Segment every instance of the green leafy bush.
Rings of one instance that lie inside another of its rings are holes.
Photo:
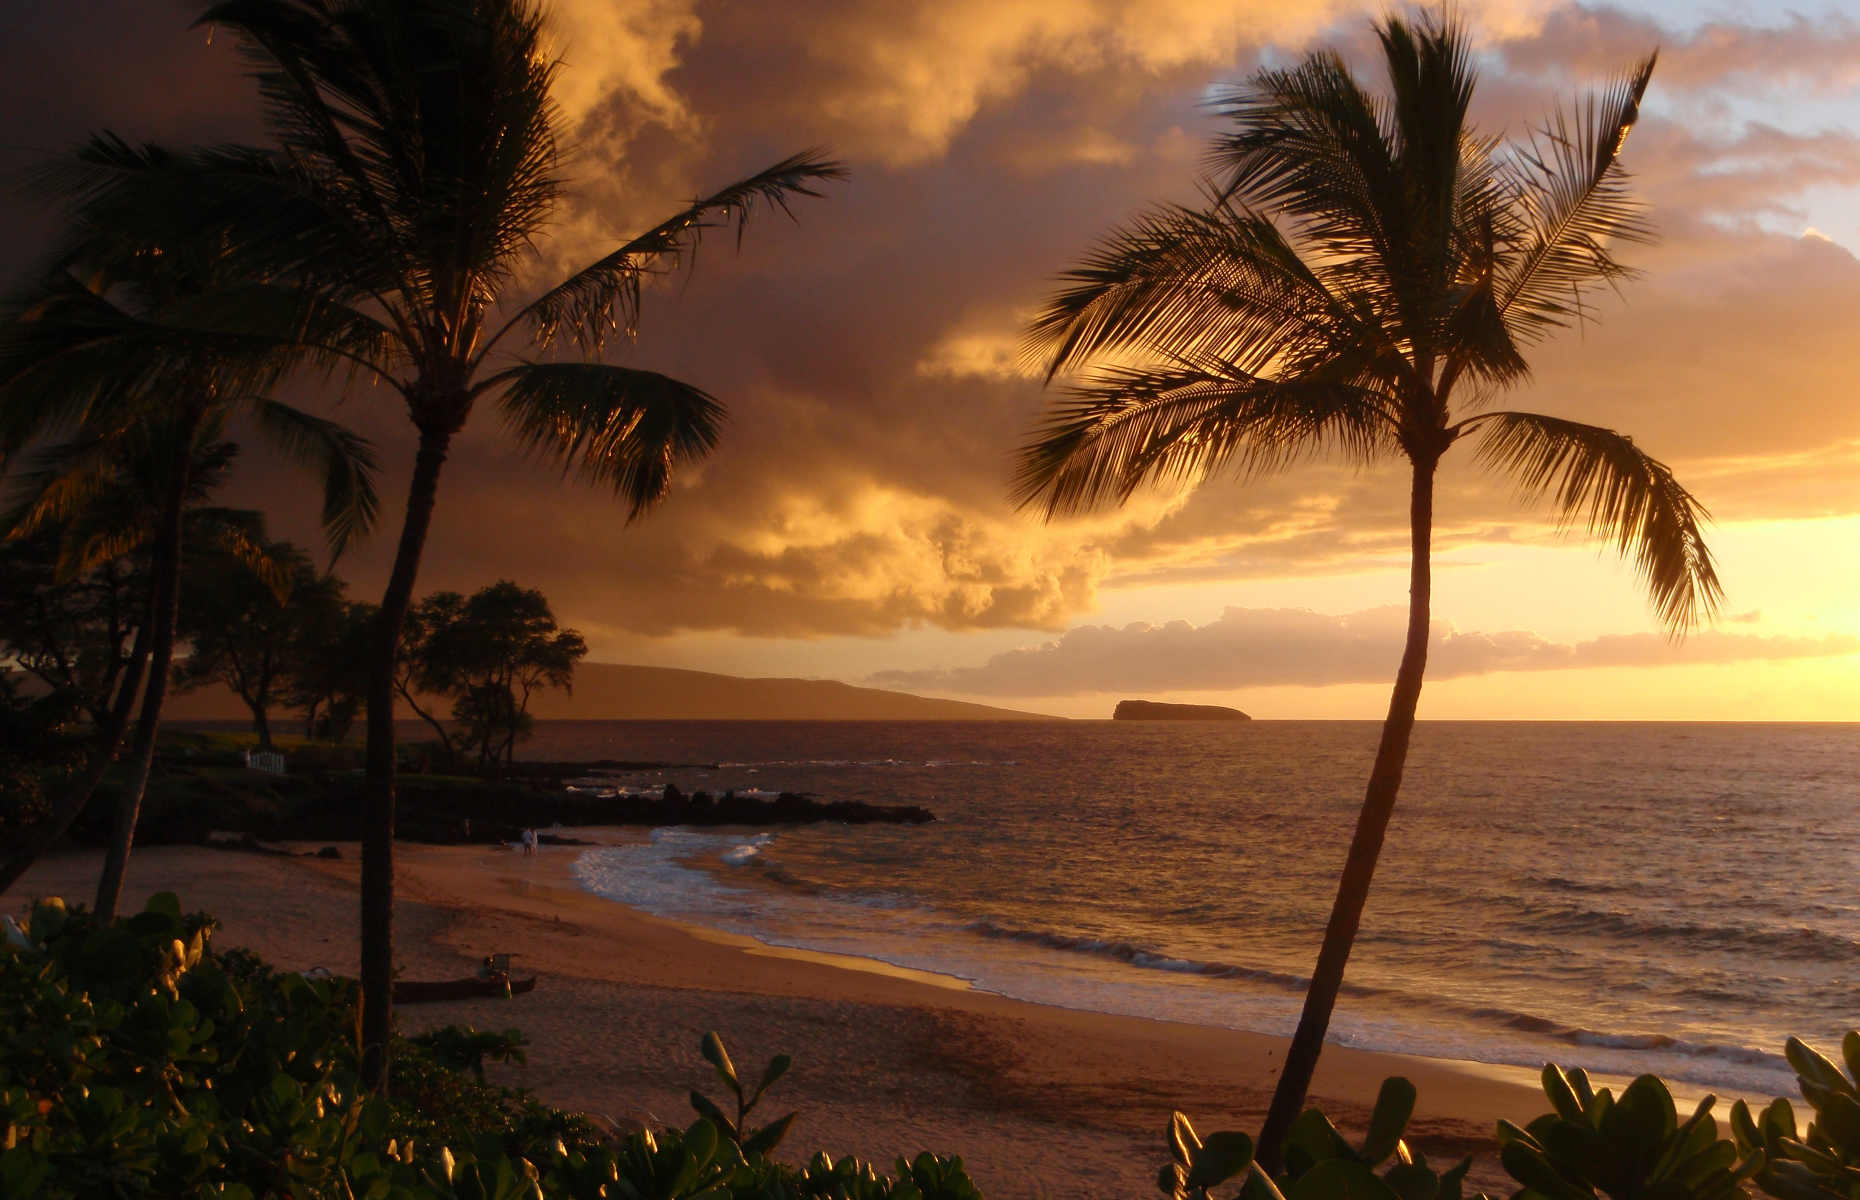
[[[776,1163],[758,1148],[776,1141],[767,1125],[738,1140],[744,1116],[780,1073],[772,1065],[753,1094],[741,1094],[734,1123],[699,1119],[687,1128],[609,1138],[585,1118],[546,1107],[519,1089],[487,1086],[478,1079],[485,1058],[521,1060],[522,1035],[452,1028],[397,1045],[394,1095],[387,1100],[360,1092],[355,1055],[355,983],[279,972],[249,953],[211,951],[212,920],[163,893],[141,913],[107,926],[54,900],[37,905],[28,923],[26,946],[0,949],[0,1194],[78,1200],[94,1197],[341,1198],[345,1200],[865,1200],[980,1200],[959,1159],[921,1155],[886,1177],[856,1160],[817,1155],[802,1168]],[[714,1068],[729,1062],[714,1034],[705,1044]]]
[[[791,1065],[791,1058],[784,1054],[771,1058],[755,1087],[746,1090],[738,1078],[733,1064],[719,1035],[714,1031],[706,1034],[700,1043],[700,1052],[732,1094],[735,1102],[734,1118],[725,1113],[720,1106],[695,1089],[690,1092],[691,1104],[701,1117],[708,1120],[746,1155],[771,1155],[787,1133],[797,1114],[792,1112],[759,1128],[751,1129],[746,1124],[748,1116],[769,1088],[785,1074]]]
[[[1848,1031],[1840,1046],[1846,1070],[1799,1039],[1789,1039],[1784,1054],[1797,1075],[1798,1089],[1815,1114],[1805,1131],[1799,1128],[1793,1106],[1780,1097],[1755,1116],[1741,1100],[1732,1107],[1732,1126],[1740,1147],[1763,1160],[1764,1165],[1754,1178],[1763,1191],[1782,1200],[1853,1200],[1860,1195],[1860,1091],[1854,1082],[1860,1079],[1860,1032]]]
[[[1860,1200],[1860,1108],[1854,1084],[1825,1059],[1792,1040],[1789,1058],[1804,1075],[1804,1094],[1829,1100],[1830,1111],[1852,1112],[1850,1158],[1837,1161],[1841,1148],[1811,1127],[1808,1145],[1788,1142],[1795,1128],[1785,1100],[1774,1103],[1759,1125],[1740,1102],[1732,1111],[1738,1142],[1720,1136],[1711,1112],[1716,1098],[1707,1095],[1683,1123],[1666,1084],[1651,1074],[1638,1077],[1616,1097],[1608,1088],[1595,1089],[1584,1072],[1546,1065],[1540,1079],[1552,1110],[1521,1127],[1499,1120],[1500,1163],[1520,1185],[1510,1200],[1729,1200],[1747,1194],[1746,1182],[1754,1179],[1782,1200]],[[1170,1131],[1170,1160],[1159,1175],[1159,1187],[1174,1200],[1211,1200],[1216,1189],[1229,1184],[1241,1200],[1460,1200],[1471,1157],[1438,1174],[1403,1138],[1414,1108],[1415,1089],[1407,1079],[1385,1080],[1361,1145],[1351,1145],[1318,1109],[1307,1109],[1293,1125],[1284,1148],[1285,1171],[1270,1179],[1254,1160],[1253,1141],[1243,1133],[1223,1132],[1201,1139],[1186,1116],[1174,1113]],[[1765,1169],[1780,1142],[1804,1172],[1811,1161],[1834,1173],[1813,1184],[1826,1190],[1803,1190],[1804,1175]],[[1850,1035],[1850,1064],[1860,1063],[1860,1035]]]
[[[1292,1125],[1283,1154],[1285,1170],[1270,1179],[1255,1162],[1253,1141],[1243,1133],[1219,1132],[1202,1141],[1185,1115],[1173,1114],[1170,1132],[1171,1160],[1158,1176],[1159,1189],[1176,1200],[1209,1200],[1215,1188],[1239,1179],[1239,1196],[1255,1200],[1458,1200],[1472,1157],[1464,1158],[1443,1173],[1434,1171],[1423,1154],[1409,1147],[1403,1138],[1415,1105],[1416,1089],[1406,1078],[1391,1077],[1383,1082],[1363,1142],[1353,1147],[1318,1108],[1306,1109]]]
[[[1628,1085],[1617,1099],[1608,1088],[1594,1089],[1583,1071],[1544,1067],[1543,1087],[1554,1109],[1522,1129],[1505,1121],[1498,1123],[1502,1165],[1525,1186],[1515,1196],[1529,1200],[1593,1200],[1598,1194],[1617,1200],[1727,1200],[1745,1193],[1744,1182],[1763,1169],[1761,1153],[1740,1158],[1737,1143],[1721,1137],[1711,1112],[1716,1097],[1706,1096],[1682,1124],[1671,1092],[1657,1076],[1643,1074]]]

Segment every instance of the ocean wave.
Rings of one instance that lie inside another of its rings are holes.
[[[1550,891],[1588,895],[1642,895],[1657,894],[1657,889],[1642,883],[1630,880],[1578,880],[1559,875],[1525,875],[1525,882]]]
[[[1696,1041],[1658,1032],[1625,1032],[1597,1030],[1569,1024],[1539,1015],[1496,1008],[1463,1008],[1465,1015],[1512,1030],[1579,1047],[1609,1050],[1660,1051],[1693,1059],[1707,1059],[1744,1066],[1780,1068],[1787,1064],[1782,1055],[1738,1044]]]
[[[988,939],[1022,942],[1053,950],[1113,960],[1140,968],[1219,979],[1238,979],[1277,986],[1290,990],[1303,990],[1310,981],[1306,976],[1228,963],[1183,958],[1121,940],[1096,938],[1050,931],[1018,929],[983,919],[964,926],[965,931]],[[1359,994],[1374,994],[1374,990],[1347,985],[1345,991],[1355,991]]]
[[[1560,905],[1528,911],[1524,923],[1534,931],[1562,934],[1583,933],[1600,934],[1629,941],[1680,945],[1693,950],[1742,952],[1809,962],[1860,962],[1860,941],[1822,930],[1804,926],[1784,927],[1732,923],[1710,924],[1688,921],[1669,921],[1619,910]]]
[[[720,861],[732,866],[747,866],[761,862],[762,850],[773,840],[773,835],[763,834],[756,837],[747,842],[734,845],[723,851],[720,856]]]
[[[1301,973],[1166,952],[1137,940],[1018,925],[1002,919],[963,920],[902,896],[850,891],[795,877],[777,861],[775,836],[655,829],[648,843],[589,851],[576,865],[584,886],[621,901],[786,945],[857,955],[968,979],[987,990],[1038,1001],[1287,1033],[1308,978]],[[1532,1065],[1548,1059],[1607,1073],[1650,1071],[1716,1088],[1731,1086],[1755,1091],[1786,1084],[1787,1070],[1780,1057],[1731,1041],[1564,1021],[1496,1005],[1476,1005],[1423,991],[1349,983],[1344,990],[1359,1002],[1339,1011],[1335,1039],[1370,1048]],[[1081,971],[1015,945],[1097,960],[1111,969]],[[898,907],[917,910],[903,925],[875,924],[858,911]],[[790,899],[778,899],[745,880],[777,882]],[[1000,948],[962,950],[966,937]]]

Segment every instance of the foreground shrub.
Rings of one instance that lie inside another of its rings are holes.
[[[1737,1142],[1720,1136],[1712,1111],[1716,1098],[1707,1095],[1683,1123],[1667,1086],[1654,1075],[1639,1076],[1616,1097],[1609,1088],[1593,1088],[1585,1072],[1546,1065],[1540,1078],[1552,1110],[1521,1127],[1499,1120],[1500,1164],[1520,1185],[1511,1200],[1729,1200],[1749,1194],[1745,1183],[1753,1179],[1781,1200],[1860,1200],[1860,1171],[1834,1161],[1835,1146],[1824,1136],[1820,1147],[1788,1142],[1795,1128],[1785,1100],[1769,1106],[1760,1130],[1741,1101],[1732,1110]],[[1174,1113],[1170,1133],[1170,1161],[1159,1175],[1159,1187],[1174,1200],[1210,1200],[1221,1187],[1244,1200],[1460,1200],[1471,1157],[1438,1174],[1403,1138],[1414,1108],[1415,1088],[1406,1078],[1385,1080],[1361,1145],[1351,1145],[1316,1108],[1305,1110],[1287,1137],[1284,1171],[1270,1179],[1254,1160],[1254,1142],[1243,1133],[1223,1132],[1201,1139],[1186,1116]],[[1843,1098],[1860,1118],[1854,1084],[1843,1076],[1844,1093],[1827,1081],[1833,1065],[1792,1041],[1790,1061],[1815,1075],[1804,1091]],[[1803,1189],[1801,1175],[1769,1168],[1778,1139],[1804,1162],[1777,1165],[1805,1168],[1809,1157],[1828,1168],[1820,1193]],[[1851,1062],[1860,1062],[1860,1035],[1850,1035]],[[1850,1149],[1860,1153],[1860,1120],[1854,1121]]]
[[[1642,1074],[1615,1098],[1609,1089],[1593,1089],[1584,1071],[1545,1066],[1542,1085],[1554,1109],[1522,1129],[1500,1121],[1501,1161],[1508,1173],[1525,1185],[1521,1193],[1561,1200],[1592,1200],[1597,1194],[1620,1200],[1654,1197],[1676,1200],[1728,1200],[1747,1193],[1744,1183],[1763,1169],[1764,1157],[1760,1152],[1741,1158],[1736,1143],[1719,1136],[1712,1096],[1706,1096],[1682,1124],[1671,1093],[1658,1077]]]
[[[1853,1200],[1860,1192],[1860,1087],[1860,1032],[1849,1031],[1840,1046],[1846,1070],[1799,1039],[1791,1038],[1784,1049],[1787,1060],[1796,1072],[1799,1091],[1815,1115],[1804,1132],[1798,1127],[1795,1112],[1787,1099],[1778,1098],[1756,1116],[1742,1100],[1732,1107],[1732,1125],[1740,1146],[1765,1162],[1755,1179],[1765,1192],[1782,1200]]]
[[[280,1197],[403,1200],[980,1200],[959,1159],[925,1155],[897,1162],[894,1179],[859,1161],[817,1154],[802,1168],[775,1163],[760,1151],[768,1126],[737,1141],[744,1114],[781,1072],[768,1070],[753,1096],[738,1095],[737,1120],[609,1139],[583,1117],[548,1108],[523,1091],[480,1082],[484,1059],[521,1059],[522,1035],[450,1028],[398,1046],[395,1095],[388,1100],[361,1093],[355,1055],[355,983],[278,972],[250,953],[211,951],[212,918],[183,912],[174,895],[155,896],[143,913],[107,926],[54,900],[38,905],[24,934],[0,955],[0,1196],[79,1200],[101,1197]],[[714,1066],[729,1061],[714,1033],[703,1045]]]
[[[1208,1200],[1222,1184],[1238,1183],[1238,1196],[1259,1200],[1461,1200],[1463,1181],[1473,1161],[1469,1155],[1444,1172],[1435,1172],[1424,1155],[1402,1140],[1414,1108],[1417,1091],[1408,1079],[1393,1076],[1383,1082],[1363,1142],[1352,1146],[1318,1108],[1308,1108],[1296,1119],[1286,1139],[1284,1171],[1271,1179],[1254,1163],[1254,1141],[1243,1133],[1219,1132],[1202,1141],[1185,1115],[1173,1113],[1170,1132],[1171,1159],[1158,1176],[1159,1189],[1176,1200]]]

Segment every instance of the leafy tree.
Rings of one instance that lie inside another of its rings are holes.
[[[100,732],[110,724],[112,704],[132,666],[139,687],[140,659],[146,659],[146,639],[138,652],[136,635],[145,629],[146,564],[129,557],[109,558],[82,572],[60,570],[61,546],[56,531],[0,542],[0,655],[48,688],[81,708]]]
[[[0,326],[0,463],[12,464],[28,447],[39,446],[11,482],[21,498],[5,523],[11,537],[58,529],[63,569],[79,570],[146,546],[151,569],[146,611],[147,665],[127,785],[119,797],[112,840],[99,885],[96,910],[106,919],[114,914],[150,769],[172,660],[187,525],[217,522],[214,538],[263,564],[239,523],[204,505],[228,470],[238,448],[222,436],[231,411],[251,409],[260,430],[288,456],[321,472],[324,486],[323,520],[334,552],[372,524],[376,506],[368,444],[340,426],[270,399],[256,398],[298,356],[290,348],[196,326],[193,309],[205,289],[224,286],[232,267],[216,247],[192,247],[169,254],[124,246],[115,238],[83,239],[92,226],[73,213],[74,244],[60,253],[57,269],[16,297]],[[120,687],[121,717],[102,730],[97,760],[50,823],[0,873],[1,890],[69,826],[100,779],[121,737],[136,690]]]
[[[462,619],[465,597],[457,592],[437,592],[410,606],[396,656],[394,682],[395,692],[418,716],[435,730],[447,760],[455,758],[459,751],[444,721],[436,712],[430,711],[421,697],[446,693],[451,683],[444,673],[433,669],[437,661],[428,649],[433,638]]]
[[[428,616],[437,622],[424,631],[418,675],[426,689],[454,697],[454,718],[464,726],[467,744],[476,746],[481,764],[512,759],[516,742],[533,725],[526,708],[533,692],[544,687],[570,688],[575,665],[588,651],[579,632],[559,628],[543,593],[501,580],[455,605],[453,594],[440,593]]]
[[[1677,636],[1714,611],[1722,593],[1700,531],[1705,512],[1665,467],[1615,431],[1534,413],[1482,410],[1498,392],[1527,380],[1526,349],[1559,329],[1591,317],[1590,290],[1629,278],[1612,247],[1648,236],[1617,159],[1655,65],[1650,56],[1605,95],[1553,120],[1521,146],[1479,133],[1466,118],[1477,78],[1466,30],[1449,20],[1425,16],[1376,26],[1391,86],[1386,97],[1368,93],[1337,54],[1316,53],[1293,67],[1263,70],[1219,103],[1232,128],[1215,142],[1205,204],[1156,208],[1104,242],[1031,324],[1028,343],[1053,373],[1090,362],[1097,367],[1049,411],[1020,452],[1016,495],[1053,516],[1128,496],[1147,481],[1182,482],[1225,471],[1251,477],[1329,451],[1361,464],[1399,455],[1411,468],[1412,563],[1408,635],[1374,765],[1304,1009],[1261,1136],[1260,1159],[1274,1170],[1314,1070],[1398,791],[1423,678],[1430,616],[1430,552],[1436,466],[1458,441],[1474,439],[1481,463],[1511,476],[1525,496],[1548,496],[1566,523],[1581,523],[1634,559],[1662,622]]]
[[[378,616],[376,606],[363,602],[346,602],[298,626],[288,650],[289,670],[280,696],[286,706],[303,716],[306,737],[331,742],[344,741],[364,703],[367,683],[367,653]]]
[[[844,171],[818,152],[795,155],[693,203],[493,321],[547,226],[563,186],[561,118],[549,95],[557,61],[544,49],[542,8],[530,0],[230,0],[208,8],[200,20],[239,38],[254,66],[273,149],[227,147],[178,153],[96,138],[66,173],[86,199],[85,224],[106,240],[169,248],[212,243],[242,265],[238,278],[277,285],[231,287],[194,311],[194,326],[286,341],[376,380],[378,396],[398,397],[420,437],[404,524],[381,608],[368,703],[362,894],[363,1072],[372,1086],[385,1083],[392,968],[392,877],[395,662],[445,458],[480,400],[497,403],[516,443],[614,487],[632,519],[664,497],[673,471],[713,447],[722,411],[715,399],[690,383],[595,359],[611,331],[634,332],[645,279],[674,265],[709,228],[743,225],[758,207],[782,207]],[[581,360],[522,358],[506,352],[513,334],[541,346],[572,339]]]
[[[190,572],[183,590],[179,632],[189,645],[189,654],[175,669],[175,686],[186,692],[216,681],[227,685],[248,706],[261,747],[272,745],[268,711],[291,688],[300,665],[329,654],[333,647],[310,645],[327,637],[341,624],[344,609],[342,580],[318,571],[304,551],[287,542],[266,542],[262,548],[283,585],[276,588],[254,573],[238,556],[222,551],[203,556]]]

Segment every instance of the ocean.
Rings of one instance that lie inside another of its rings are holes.
[[[523,757],[668,761],[704,765],[599,775],[597,787],[810,791],[824,798],[924,804],[940,818],[930,826],[818,826],[776,830],[662,829],[642,844],[589,849],[574,868],[585,888],[632,906],[781,945],[852,955],[959,977],[982,989],[1034,1002],[1288,1035],[1294,1025],[1376,744],[1377,722],[1099,723],[562,722],[541,724]],[[1548,1061],[1617,1075],[1652,1071],[1689,1085],[1757,1095],[1793,1094],[1781,1046],[1792,1033],[1831,1051],[1860,1018],[1860,805],[1860,725],[1422,722],[1416,729],[1402,792],[1330,1032],[1336,1044],[1533,1067]]]

